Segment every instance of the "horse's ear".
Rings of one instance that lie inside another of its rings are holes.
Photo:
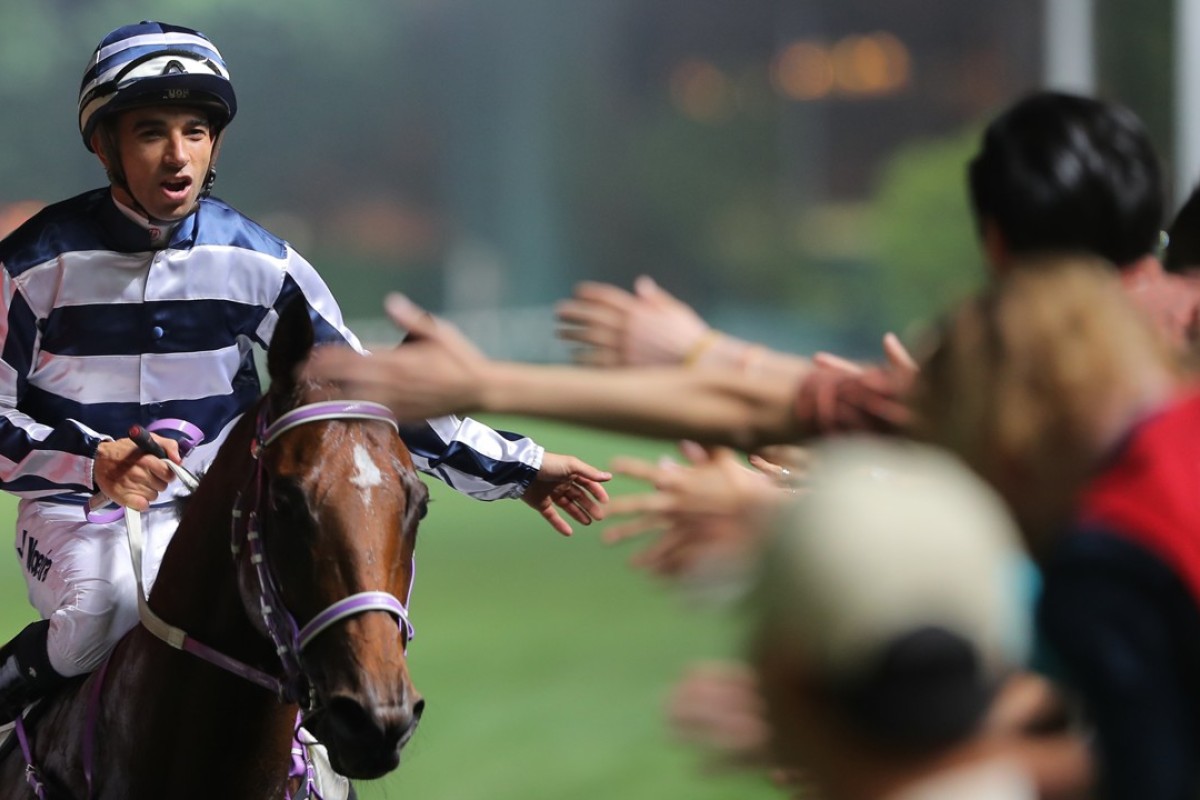
[[[296,296],[285,306],[275,327],[267,357],[268,372],[274,387],[291,387],[295,381],[294,370],[307,357],[313,346],[314,340],[314,331],[307,304],[302,297]]]

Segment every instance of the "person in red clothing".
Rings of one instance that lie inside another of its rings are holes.
[[[1082,702],[1085,717],[1095,730],[1099,769],[1105,797],[1146,799],[1195,797],[1200,788],[1200,467],[1200,390],[1182,379],[1161,338],[1134,309],[1109,267],[1082,259],[1061,259],[1018,268],[948,318],[941,342],[925,366],[915,396],[918,430],[924,437],[957,452],[1004,495],[1018,519],[1029,550],[1041,568],[1043,587],[1036,614],[1038,632],[1058,675]]]

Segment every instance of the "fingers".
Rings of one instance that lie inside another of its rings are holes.
[[[911,424],[912,412],[908,405],[903,401],[901,388],[897,383],[903,379],[882,370],[874,370],[845,386],[842,395],[842,406],[847,415],[856,420],[858,425],[874,430],[893,430],[903,428]]]
[[[654,483],[661,471],[660,467],[638,458],[627,456],[617,456],[610,461],[613,472],[650,483]]]
[[[608,481],[612,477],[607,473],[601,473],[608,477],[600,478],[594,478],[581,475],[573,478],[571,484],[571,490],[582,495],[585,504],[589,506],[595,503],[600,511],[600,515],[592,514],[595,519],[604,518],[606,505],[610,502],[610,496],[601,481]]]
[[[676,537],[664,536],[654,543],[630,557],[630,565],[638,569],[643,569],[653,574],[665,577],[674,577],[683,572],[688,560]]]
[[[602,541],[607,544],[613,544],[651,532],[663,529],[666,523],[661,517],[653,514],[644,514],[617,524],[611,524],[606,528],[601,536]]]
[[[578,305],[591,305],[602,306],[612,310],[621,311],[628,308],[634,302],[634,296],[627,291],[612,284],[592,281],[583,281],[576,285],[573,295],[574,300],[579,301]]]
[[[416,305],[404,294],[392,292],[385,297],[384,306],[386,312],[396,326],[405,329],[411,337],[424,338],[435,334],[437,330],[437,322],[433,315]]]
[[[604,519],[607,515],[608,494],[598,482],[582,477],[573,479],[555,498],[555,502],[564,510],[582,524],[589,525],[593,522]]]
[[[837,412],[838,388],[842,380],[836,379],[817,382],[815,389],[815,408],[817,417],[824,429],[837,429],[837,423],[836,410]]]
[[[148,510],[150,506],[150,501],[143,497],[136,495],[128,495],[121,498],[109,498],[121,506],[137,512],[144,512]]]
[[[812,361],[816,367],[836,370],[850,374],[860,374],[864,371],[861,366],[849,360],[831,353],[822,351],[814,354]]]
[[[137,511],[145,511],[149,506],[167,487],[171,473],[157,457],[143,455],[134,463],[101,488],[109,498],[118,504]],[[156,473],[155,467],[168,470],[165,477]]]
[[[655,281],[649,276],[645,275],[641,275],[636,278],[634,282],[634,294],[638,297],[648,300],[655,297],[670,296],[665,290],[661,289]]]
[[[622,365],[617,351],[613,349],[587,346],[572,347],[571,359],[574,364],[581,366],[603,368],[608,368]]]
[[[570,479],[585,485],[595,485],[605,500],[607,496],[602,487],[598,486],[598,482],[607,482],[613,477],[612,473],[595,467],[574,456],[567,456],[567,468]]]
[[[542,516],[559,534],[570,537],[573,533],[573,528],[566,522],[558,512],[557,508],[551,504],[539,510]]]
[[[700,465],[709,463],[712,459],[712,453],[710,449],[692,440],[681,440],[678,448],[690,465]]]
[[[618,344],[619,335],[612,328],[595,326],[579,326],[577,327],[559,327],[556,331],[557,337],[563,340],[578,343],[593,348],[602,348],[615,349]]]
[[[341,382],[354,375],[365,366],[366,358],[359,353],[349,348],[337,347],[316,347],[303,366],[301,373],[305,379]]]
[[[675,689],[668,703],[668,716],[673,728],[684,740],[713,747],[734,756],[753,757],[764,756],[769,735],[764,706],[752,668],[737,662],[712,662],[693,667]]]
[[[152,433],[151,435],[167,455],[168,459],[174,463],[182,465],[182,458],[180,454],[179,445],[178,441],[169,437],[163,437]]]
[[[674,506],[674,497],[660,492],[623,495],[618,497],[609,502],[607,510],[609,515],[615,517],[636,514],[661,514],[672,511]]]
[[[791,478],[790,470],[782,466],[769,461],[761,456],[752,453],[748,458],[749,463],[757,470],[768,477],[777,482],[782,483]]]
[[[895,369],[911,374],[919,372],[919,366],[908,350],[894,333],[888,331],[883,338],[883,349],[890,365]]]
[[[555,316],[560,321],[574,326],[613,328],[618,327],[623,317],[623,312],[607,305],[574,299],[569,299],[559,302],[555,308]]]
[[[656,283],[651,277],[643,275],[634,280],[634,293],[636,297],[649,303],[659,308],[682,304],[679,300]]]

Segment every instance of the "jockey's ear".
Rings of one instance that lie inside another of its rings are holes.
[[[298,296],[287,304],[281,313],[272,336],[267,358],[268,370],[273,387],[282,390],[290,390],[294,381],[294,372],[297,366],[308,357],[314,342],[313,324],[309,314],[308,306],[303,297]]]

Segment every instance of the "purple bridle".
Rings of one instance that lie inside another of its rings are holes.
[[[259,511],[269,490],[261,454],[283,434],[296,427],[317,421],[350,419],[387,422],[398,434],[398,424],[387,406],[363,401],[328,401],[308,404],[286,412],[273,422],[267,424],[265,407],[260,411],[257,422],[258,431],[252,452],[256,462],[253,499],[248,511],[244,510],[240,494],[234,504],[231,548],[236,559],[244,544],[248,547],[259,585],[260,606],[265,626],[283,666],[284,676],[282,682],[265,675],[277,685],[282,700],[300,703],[305,710],[312,710],[315,698],[300,661],[300,654],[319,634],[341,620],[371,611],[385,611],[396,618],[406,643],[415,633],[408,616],[407,605],[390,593],[382,591],[360,592],[333,603],[301,628],[284,605],[265,551],[261,535]]]

